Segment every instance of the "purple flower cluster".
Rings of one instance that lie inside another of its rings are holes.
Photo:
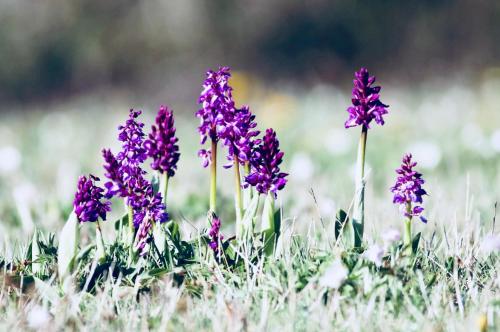
[[[382,103],[379,98],[380,86],[372,86],[376,79],[375,76],[369,76],[369,72],[366,68],[362,68],[357,72],[355,74],[354,87],[352,91],[352,106],[347,109],[349,116],[348,120],[344,123],[346,128],[354,127],[360,125],[368,129],[370,128],[370,122],[373,120],[380,125],[384,124],[383,114],[384,115],[388,113],[387,109],[389,106]]]
[[[281,164],[284,153],[279,150],[279,142],[276,137],[276,132],[272,129],[267,129],[263,138],[259,145],[254,148],[251,160],[251,173],[246,178],[246,182],[252,186],[254,186],[259,193],[266,194],[271,192],[276,196],[278,190],[283,189],[287,181],[287,173],[280,172],[279,164]]]
[[[157,170],[161,173],[166,172],[170,178],[174,176],[177,166],[178,161],[180,156],[178,144],[177,145],[178,139],[175,135],[176,133],[174,122],[173,112],[168,110],[166,106],[161,106],[156,118],[156,125],[152,125],[151,132],[149,135],[149,139],[144,142],[144,146],[147,152],[148,157],[152,158],[153,161],[151,165],[152,169]]]
[[[288,174],[281,172],[279,166],[282,162],[283,154],[279,149],[279,143],[276,138],[276,134],[272,129],[268,129],[263,139],[256,138],[260,133],[256,128],[255,116],[246,105],[236,109],[232,96],[232,89],[229,85],[230,71],[229,67],[220,67],[218,71],[208,71],[203,90],[199,100],[203,107],[195,115],[200,118],[201,123],[198,129],[201,136],[201,144],[205,143],[209,137],[216,144],[220,139],[228,149],[227,159],[231,162],[223,166],[230,169],[236,159],[242,165],[249,163],[251,167],[250,173],[245,179],[244,188],[249,185],[254,186],[259,193],[266,194],[271,191],[276,197],[277,191],[283,189],[287,182],[286,178]],[[211,163],[212,152],[202,148],[197,155],[203,159],[202,163],[205,168]]]
[[[168,219],[168,214],[165,212],[166,208],[162,201],[162,197],[160,193],[154,193],[152,185],[148,182],[144,187],[138,188],[132,197],[131,201],[131,205],[134,210],[134,224],[136,228],[145,220],[151,218],[155,221],[161,223],[165,223]]]
[[[119,141],[123,142],[122,146],[122,150],[118,155],[118,159],[121,160],[125,170],[128,168],[135,168],[147,159],[146,151],[143,145],[144,137],[143,128],[144,124],[136,120],[142,113],[142,111],[130,109],[129,118],[124,125],[118,126],[119,133],[118,137]]]
[[[123,178],[121,172],[121,168],[120,164],[110,149],[103,149],[102,154],[104,161],[105,176],[111,181],[105,182],[106,193],[106,197],[110,198],[118,194],[121,197],[127,197],[128,191],[123,182]]]
[[[217,255],[219,250],[219,243],[223,240],[224,236],[220,233],[221,223],[220,219],[216,216],[214,215],[212,222],[211,227],[208,234],[210,239],[209,245],[214,252],[217,257]]]
[[[140,256],[144,256],[147,252],[147,245],[151,240],[151,236],[149,236],[151,228],[152,228],[152,224],[149,219],[150,218],[146,218],[144,222],[139,225],[138,230],[136,236],[135,248],[139,254]]]
[[[147,186],[147,182],[143,177],[146,172],[141,168],[141,164],[147,159],[146,151],[143,145],[144,139],[144,135],[143,130],[144,124],[136,120],[141,114],[143,112],[131,109],[125,125],[118,127],[119,131],[118,140],[122,142],[122,150],[117,154],[117,159],[120,164],[120,171],[122,178],[122,182],[129,191],[128,194],[129,199],[132,199],[134,190],[141,189]]]
[[[224,130],[220,135],[223,140],[224,144],[228,149],[228,155],[227,159],[232,162],[225,166],[227,168],[231,167],[236,156],[242,165],[251,160],[250,159],[254,145],[259,144],[261,141],[254,138],[259,135],[259,131],[254,129],[257,127],[254,114],[252,114],[248,106],[243,106],[242,108],[236,109],[232,112],[227,111],[224,118],[225,122]]]
[[[104,190],[96,185],[95,182],[99,181],[99,178],[90,174],[88,178],[85,176],[79,176],[78,182],[73,204],[75,213],[79,222],[93,222],[97,221],[99,217],[103,220],[106,220],[106,214],[111,210],[110,205],[111,204],[108,200],[102,201],[102,199],[105,199],[104,194]]]
[[[209,70],[206,75],[207,76],[203,86],[203,90],[199,98],[199,103],[202,103],[202,108],[196,112],[196,116],[200,119],[200,126],[197,128],[201,136],[201,144],[204,144],[209,137],[213,142],[217,142],[220,138],[219,134],[223,131],[226,124],[224,118],[226,114],[234,112],[234,102],[232,98],[232,89],[227,82],[231,76],[229,67],[220,67],[218,71]],[[206,150],[200,150],[200,155],[206,157],[208,154]],[[207,158],[204,158],[203,166],[208,166]]]
[[[137,229],[147,215],[152,218],[157,222],[165,222],[168,218],[160,193],[155,194],[152,185],[144,176],[146,173],[141,166],[147,156],[144,142],[143,123],[136,121],[142,111],[130,110],[129,118],[124,126],[119,126],[119,134],[118,139],[123,142],[121,150],[115,158],[111,151],[104,149],[102,153],[105,161],[104,168],[106,172],[106,177],[111,180],[105,184],[107,190],[106,197],[110,198],[116,194],[127,199],[127,204],[133,208],[134,214],[134,224]]]
[[[391,192],[394,193],[393,203],[400,204],[400,209],[405,216],[410,218],[414,216],[420,216],[420,219],[424,222],[428,222],[425,218],[419,215],[425,210],[421,205],[423,202],[423,196],[427,194],[425,190],[421,187],[425,182],[422,178],[422,174],[412,169],[418,164],[412,160],[412,154],[406,154],[403,159],[401,167],[395,171],[398,175],[395,185],[391,188]],[[415,205],[411,206],[413,202]]]

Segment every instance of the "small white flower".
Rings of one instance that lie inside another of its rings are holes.
[[[374,263],[377,267],[381,266],[384,252],[383,248],[377,244],[373,244],[369,249],[364,252],[363,257],[368,260]]]
[[[44,328],[49,322],[51,318],[51,317],[47,310],[39,305],[35,305],[27,314],[27,319],[28,325],[31,329],[38,330]]]
[[[333,289],[338,289],[346,279],[348,275],[348,271],[347,269],[340,260],[337,260],[331,264],[326,270],[319,280],[319,284],[324,287],[335,288]]]
[[[395,228],[390,228],[383,232],[382,237],[383,240],[385,245],[388,246],[389,246],[396,242],[400,241],[401,237],[400,231]]]
[[[500,234],[489,234],[484,237],[481,244],[481,251],[486,254],[491,254],[489,253],[500,251]]]

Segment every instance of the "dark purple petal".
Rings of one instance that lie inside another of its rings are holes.
[[[412,160],[412,154],[406,154],[403,159],[402,166],[395,171],[398,175],[395,185],[391,187],[391,191],[394,195],[393,199],[393,203],[401,205],[401,209],[407,217],[419,216],[425,209],[421,206],[416,204],[421,204],[423,201],[423,196],[427,194],[425,190],[421,186],[426,182],[422,179],[422,175],[413,169],[418,164]],[[412,210],[409,214],[406,210],[406,204],[415,204]]]
[[[229,67],[221,67],[216,72],[209,70],[206,74],[206,79],[204,83],[202,92],[199,98],[199,102],[203,107],[195,113],[200,120],[200,125],[198,128],[201,138],[201,145],[209,138],[214,141],[218,141],[220,137],[219,135],[226,130],[224,118],[227,113],[234,112],[234,102],[232,98],[232,89],[227,82],[231,76]]]
[[[177,143],[176,130],[174,122],[173,112],[168,110],[166,106],[161,106],[158,112],[155,123],[152,127],[148,139],[144,142],[144,146],[147,152],[148,157],[152,158],[153,162],[151,164],[152,169],[157,170],[161,173],[167,173],[169,177],[173,177],[177,168],[177,163],[180,157],[179,148]]]
[[[75,213],[79,222],[93,222],[97,221],[99,217],[103,220],[106,220],[106,214],[111,210],[110,203],[104,196],[104,190],[96,185],[94,183],[99,181],[99,178],[89,174],[90,177],[80,176],[78,180],[77,191],[76,191],[73,204]]]
[[[211,227],[208,234],[210,239],[209,245],[214,252],[216,256],[216,257],[220,256],[219,251],[219,243],[223,241],[224,236],[221,234],[220,230],[221,226],[221,222],[219,218],[218,217],[214,215],[214,217],[212,221]]]
[[[284,153],[279,150],[279,142],[276,137],[276,133],[271,129],[267,129],[265,135],[259,145],[255,146],[250,157],[251,172],[245,179],[246,185],[254,186],[259,193],[266,194],[271,191],[275,196],[279,190],[281,190],[285,187],[287,180],[286,178],[288,174],[280,172],[279,164],[281,164]]]
[[[125,124],[119,127],[119,134],[118,138],[122,143],[122,149],[115,157],[110,150],[103,150],[103,155],[105,162],[104,167],[106,171],[106,176],[111,180],[105,184],[107,198],[116,195],[126,198],[126,203],[133,209],[134,215],[134,227],[140,228],[143,222],[151,223],[151,220],[155,222],[164,222],[168,220],[168,216],[166,212],[166,208],[162,202],[161,194],[155,194],[152,185],[144,176],[146,173],[142,168],[142,164],[145,160],[147,156],[146,146],[152,149],[152,145],[158,143],[151,140],[149,144],[145,144],[143,130],[144,124],[136,120],[142,112],[138,111],[130,110],[129,117]],[[171,130],[168,136],[162,143],[170,144],[169,147],[175,153],[175,146],[176,141],[172,135],[176,130]],[[168,117],[166,108],[161,113],[161,119]],[[159,161],[158,165],[165,165],[164,161]],[[168,165],[173,167],[173,162]],[[159,149],[158,144],[154,146]],[[169,159],[170,163],[174,159]]]
[[[255,121],[255,115],[252,114],[248,106],[244,106],[240,109],[236,109],[228,110],[225,114],[224,120],[225,122],[224,130],[221,131],[220,136],[224,144],[228,149],[228,154],[227,159],[232,162],[237,156],[241,165],[249,161],[251,157],[252,150],[257,140],[253,138],[259,135],[259,131],[254,129],[257,125]],[[227,165],[233,165],[231,163]]]
[[[384,123],[383,115],[388,113],[387,109],[389,106],[382,103],[379,98],[379,93],[381,89],[379,86],[371,86],[375,81],[375,76],[370,76],[366,68],[362,68],[357,72],[355,74],[354,87],[352,93],[352,102],[353,106],[348,107],[347,110],[349,117],[345,123],[345,128],[355,127],[361,125],[369,129],[371,120],[375,120],[376,124],[383,125]]]

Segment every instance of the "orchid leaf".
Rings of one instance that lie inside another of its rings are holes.
[[[69,217],[61,232],[59,236],[58,261],[58,268],[59,276],[61,280],[69,274],[72,270],[75,264],[75,260],[77,253],[78,244],[79,240],[79,226],[80,226],[75,213],[73,211]]]

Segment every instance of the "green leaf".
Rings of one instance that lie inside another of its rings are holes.
[[[121,229],[125,227],[125,228],[128,227],[128,213],[125,213],[125,214],[114,222],[114,227],[116,231],[120,231]]]
[[[72,270],[74,266],[75,262],[75,258],[77,254],[77,250],[79,239],[79,223],[76,216],[74,212],[72,212],[69,217],[61,232],[59,236],[58,261],[58,268],[59,276],[61,280],[69,274]]]
[[[229,261],[235,261],[238,255],[238,253],[233,249],[238,247],[238,245],[235,240],[231,240],[223,243],[222,246],[224,250],[224,254]]]
[[[103,239],[103,238],[100,227],[96,223],[96,258],[100,263],[104,262],[106,258],[106,254],[105,245]]]
[[[172,241],[175,246],[179,246],[181,241],[180,234],[179,226],[177,222],[171,221],[173,222],[169,223],[168,228],[170,235],[170,237]]]
[[[274,197],[272,193],[269,193],[266,197],[263,210],[262,217],[261,231],[263,232],[270,231],[274,232],[274,224],[275,202]]]
[[[92,244],[90,244],[79,250],[75,260],[78,262],[87,260],[89,255],[91,251],[95,246]]]
[[[279,228],[276,230],[275,211],[275,201],[273,193],[269,193],[266,197],[263,210],[262,217],[262,227],[261,229],[263,237],[264,249],[263,247],[264,252],[268,257],[273,255],[279,232]]]
[[[277,209],[274,214],[274,230],[277,238],[280,236],[281,232],[281,209]]]
[[[244,216],[242,220],[243,234],[243,239],[246,240],[252,235],[255,227],[255,221],[256,213],[258,208],[259,198],[260,195],[255,195],[252,199],[248,207],[245,212]]]
[[[343,228],[344,227],[348,225],[344,225],[348,222],[348,216],[346,212],[342,209],[339,209],[336,215],[335,223],[334,227],[335,231],[335,238],[338,239],[339,239],[340,236]]]
[[[362,245],[363,240],[364,224],[361,222],[357,222],[353,217],[353,223],[352,221],[354,233],[354,247],[356,248],[360,248]]]
[[[419,232],[413,237],[412,242],[412,250],[415,255],[417,253],[420,240],[421,236],[421,232]]]
[[[41,251],[38,236],[39,231],[36,228],[33,235],[31,252],[32,270],[33,274],[36,275],[40,273],[41,269],[41,265],[38,261]]]
[[[145,273],[145,276],[158,278],[172,271],[171,270],[170,268],[155,268],[150,270]]]
[[[163,225],[157,224],[158,225],[153,225],[153,237],[154,243],[161,254],[165,251],[166,241],[166,237],[165,232],[163,228]]]

